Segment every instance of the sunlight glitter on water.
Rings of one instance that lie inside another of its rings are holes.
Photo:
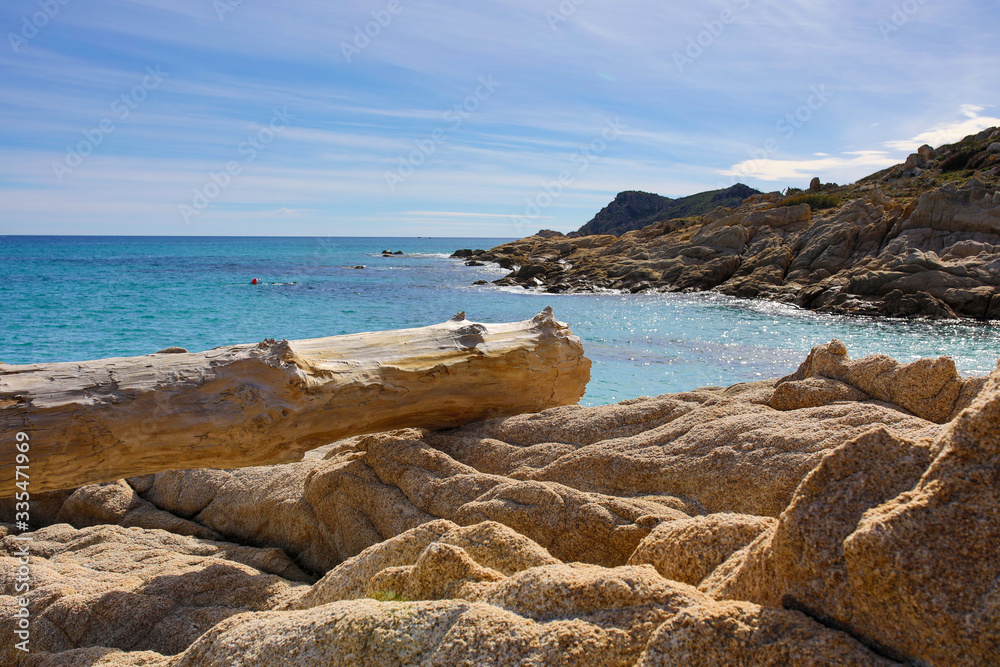
[[[839,338],[854,358],[879,352],[904,361],[950,354],[964,374],[986,374],[995,368],[1000,352],[1000,329],[996,325],[858,319],[816,314],[782,304],[739,300],[715,294],[595,294],[553,295],[516,288],[471,285],[476,280],[493,281],[507,273],[496,266],[470,267],[448,255],[459,247],[491,247],[505,240],[468,239],[294,238],[0,237],[0,361],[15,363],[76,360],[144,354],[173,345],[195,350],[273,338],[297,339],[435,324],[463,310],[476,322],[526,321],[550,304],[581,340],[594,367],[584,404],[593,405],[637,397],[779,377],[794,371],[813,346]],[[380,257],[383,249],[403,250],[404,256]]]

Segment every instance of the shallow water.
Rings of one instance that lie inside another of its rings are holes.
[[[13,363],[78,360],[149,353],[172,345],[198,351],[221,345],[283,338],[294,339],[433,324],[464,310],[473,321],[498,322],[528,319],[550,304],[581,338],[595,369],[583,404],[592,405],[695,388],[777,377],[793,371],[812,347],[838,337],[845,342],[852,357],[879,352],[903,360],[949,354],[964,374],[985,374],[995,368],[1000,354],[1000,327],[995,325],[893,321],[820,315],[779,304],[738,300],[713,294],[553,295],[470,284],[477,279],[492,280],[506,273],[495,267],[469,267],[447,256],[457,248],[488,248],[510,239],[40,237],[0,237],[0,362]],[[406,256],[380,257],[381,250],[404,251]]]

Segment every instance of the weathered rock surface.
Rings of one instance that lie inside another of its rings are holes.
[[[664,578],[697,586],[737,551],[745,547],[776,524],[776,519],[749,515],[727,514],[723,513],[665,522],[656,527],[639,545],[628,561],[629,565],[652,564]]]
[[[106,525],[77,530],[63,523],[36,531],[29,544],[31,592],[18,592],[16,586],[23,543],[9,536],[0,541],[0,622],[7,629],[15,627],[16,598],[26,596],[31,614],[30,646],[33,652],[58,653],[79,648],[105,647],[129,651],[152,651],[164,655],[178,654],[218,621],[241,612],[271,609],[294,597],[298,582],[311,580],[278,549],[260,550],[226,543],[198,540],[165,532]],[[20,654],[7,639],[0,649],[0,663],[15,664]]]
[[[946,423],[969,405],[985,384],[986,378],[961,378],[951,358],[925,359],[904,365],[884,355],[874,355],[851,361],[844,343],[836,339],[829,344],[816,347],[795,373],[779,381],[769,405],[778,409],[806,407],[815,402],[824,404],[846,400],[863,400],[868,397],[900,406],[920,417],[936,423]]]
[[[772,382],[719,392],[702,391],[635,400],[598,408],[565,407],[483,422],[440,433],[411,429],[349,439],[316,452],[297,464],[230,470],[171,471],[103,487],[83,487],[67,499],[52,493],[50,517],[80,526],[93,524],[95,516],[117,517],[122,511],[113,507],[84,505],[82,499],[104,499],[98,491],[110,486],[163,512],[140,525],[284,550],[305,570],[319,575],[373,545],[439,518],[467,525],[489,520],[504,524],[545,547],[559,559],[611,566],[624,565],[645,536],[659,523],[708,513],[731,512],[776,518],[785,508],[803,479],[831,449],[880,425],[917,438],[937,435],[939,427],[885,403],[837,403],[781,412],[766,405],[775,393]],[[14,520],[10,503],[0,519]]]
[[[578,338],[547,309],[528,322],[488,325],[467,322],[463,312],[444,324],[415,329],[234,346],[197,354],[173,353],[75,363],[4,366],[0,372],[0,431],[35,433],[31,448],[32,489],[41,492],[180,468],[239,467],[299,460],[303,452],[343,437],[409,426],[448,428],[476,420],[576,403],[585,391],[590,367]],[[13,446],[0,451],[0,494],[13,494],[16,450]]]
[[[352,664],[773,665],[980,665],[1000,662],[1000,492],[1000,369],[986,382],[953,377],[945,360],[899,365],[877,357],[852,361],[836,340],[814,350],[795,376],[783,380],[636,400],[599,408],[563,407],[435,432],[413,429],[350,438],[309,453],[303,461],[282,466],[166,472],[39,497],[48,518],[90,526],[49,525],[32,533],[32,656],[4,647],[3,664],[186,665]],[[0,543],[0,625],[14,621],[18,539],[9,533]],[[150,525],[220,536],[225,542],[154,530]],[[146,516],[147,528],[100,524],[133,522]]]
[[[907,164],[872,175],[851,186],[822,185],[813,190],[750,196],[741,205],[730,204],[703,215],[678,214],[669,219],[653,215],[644,227],[630,231],[612,224],[634,208],[656,207],[644,199],[616,201],[574,238],[530,237],[469,255],[479,261],[492,261],[513,272],[496,283],[557,292],[611,289],[631,291],[716,291],[736,297],[773,299],[820,311],[898,317],[999,319],[1000,307],[1000,153],[990,152],[1000,133],[996,128],[958,143],[914,155]]]
[[[766,606],[798,608],[832,626],[841,627],[884,654],[923,664],[946,665],[994,664],[1000,657],[1000,607],[997,603],[1000,577],[1000,371],[996,371],[971,407],[963,412],[934,440],[913,441],[885,430],[876,430],[848,443],[827,455],[801,486],[774,528],[737,553],[700,586],[714,597],[755,601]]]
[[[236,648],[254,642],[254,664],[279,664],[290,657],[298,664],[456,664],[501,665],[519,664],[580,665],[690,664],[707,650],[749,664],[811,664],[806,661],[839,660],[840,664],[889,665],[858,643],[795,612],[762,609],[751,604],[718,603],[683,584],[667,581],[649,567],[604,568],[591,565],[535,562],[555,559],[522,539],[513,558],[506,553],[501,526],[483,523],[472,532],[440,521],[436,525],[418,528],[372,548],[333,571],[296,605],[296,610],[242,616],[220,623],[171,664],[180,665],[224,665]],[[736,623],[755,628],[757,637],[731,637],[727,652],[708,646],[704,636],[685,637],[685,650],[675,651],[673,637],[661,629],[676,618],[684,635],[713,633],[702,625]],[[324,603],[333,593],[346,595],[340,601]],[[358,597],[362,590],[385,603]],[[263,645],[252,638],[265,635],[270,639]],[[484,543],[480,537],[494,535]]]

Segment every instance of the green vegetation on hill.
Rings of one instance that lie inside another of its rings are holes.
[[[813,211],[840,207],[844,202],[841,198],[834,194],[805,193],[803,194],[793,194],[774,204],[774,208],[804,204],[808,204]]]
[[[614,200],[578,231],[574,235],[612,234],[619,235],[629,231],[640,229],[648,225],[667,220],[702,215],[722,206],[734,208],[739,206],[745,199],[761,192],[742,184],[737,184],[727,189],[706,192],[678,199],[673,199],[650,193],[634,191],[621,192]]]

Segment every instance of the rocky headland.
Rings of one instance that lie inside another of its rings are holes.
[[[272,341],[199,353],[174,348],[141,358],[0,368],[0,423],[8,433],[32,429],[30,524],[20,498],[0,496],[0,664],[175,667],[250,665],[542,665],[634,667],[744,665],[970,666],[1000,664],[1000,365],[990,377],[962,378],[948,357],[903,364],[881,355],[852,359],[840,340],[814,348],[795,373],[782,379],[689,391],[588,409],[576,404],[590,370],[579,340],[547,310],[529,322],[483,326],[458,317],[437,327],[305,341]],[[764,194],[730,190],[680,201],[627,192],[597,217],[601,225],[645,225],[613,235],[543,233],[490,251],[460,251],[470,262],[496,261],[513,272],[499,283],[556,292],[597,290],[714,290],[741,297],[775,299],[831,312],[930,317],[1000,318],[1000,131],[993,129],[949,147],[923,148],[906,163],[846,187],[813,183],[809,191]],[[3,495],[16,487],[12,450],[0,455]],[[741,199],[718,208],[718,196]]]
[[[749,189],[722,191],[740,202],[722,205],[700,215],[670,207],[677,202],[644,193],[624,193],[579,231],[568,235],[549,231],[488,250],[460,250],[454,255],[478,263],[494,262],[512,272],[495,283],[559,293],[602,290],[691,292],[711,290],[736,297],[774,300],[824,312],[894,317],[1000,319],[1000,129],[992,128],[953,144],[935,148],[923,146],[903,163],[843,187],[814,180],[809,189],[746,196]],[[694,198],[699,205],[712,204],[712,197]]]
[[[482,421],[447,430],[406,429],[344,439],[308,452],[300,462],[269,466],[166,471],[32,496],[32,529],[0,525],[0,628],[15,628],[24,597],[30,610],[31,654],[0,642],[0,663],[34,666],[389,665],[934,665],[983,665],[1000,663],[1000,368],[988,378],[961,378],[947,357],[903,364],[882,356],[851,359],[841,342],[816,347],[795,374],[780,380],[702,389],[594,408],[570,406]],[[30,545],[31,591],[16,589],[24,544]],[[13,522],[14,500],[0,501],[0,519]]]

